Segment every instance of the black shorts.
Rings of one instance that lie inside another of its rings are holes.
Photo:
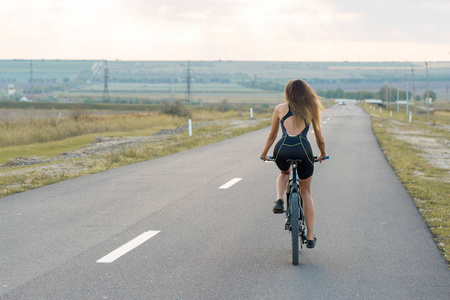
[[[285,135],[278,141],[274,148],[273,156],[276,163],[278,167],[281,171],[288,171],[291,165],[285,161],[288,159],[301,159],[302,161],[301,165],[299,165],[297,169],[298,173],[298,178],[302,180],[306,179],[312,176],[314,171],[314,160],[311,146],[307,138],[300,135],[294,136]]]

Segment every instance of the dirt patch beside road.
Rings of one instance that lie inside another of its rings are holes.
[[[445,138],[441,135],[431,130],[427,130],[423,128],[412,128],[407,124],[393,120],[389,120],[390,124],[388,131],[392,133],[394,137],[403,141],[411,145],[416,149],[420,151],[420,155],[430,163],[434,167],[450,171],[450,140]],[[450,134],[450,129],[448,127],[441,127]]]

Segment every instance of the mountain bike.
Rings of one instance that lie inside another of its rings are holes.
[[[301,250],[307,241],[306,234],[306,230],[305,217],[303,211],[303,201],[300,194],[300,189],[297,174],[297,168],[303,161],[299,159],[287,159],[287,161],[291,166],[291,173],[286,192],[287,205],[286,214],[285,230],[287,230],[291,233],[292,245],[292,264],[297,266],[299,259],[299,243]],[[317,162],[317,157],[314,157],[314,161]],[[273,160],[273,157],[268,157],[272,160]],[[329,159],[328,155],[325,159]]]

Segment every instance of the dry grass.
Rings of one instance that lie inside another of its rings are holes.
[[[185,121],[177,117],[173,117],[157,113],[127,113],[125,114],[101,115],[76,115],[70,118],[61,119],[57,125],[55,119],[34,119],[22,120],[14,122],[0,122],[0,148],[11,146],[26,145],[34,143],[41,143],[62,140],[72,137],[85,135],[86,134],[137,130],[160,125],[173,125],[180,126]]]

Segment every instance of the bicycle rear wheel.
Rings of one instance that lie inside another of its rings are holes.
[[[290,206],[291,210],[291,227],[292,249],[292,261],[293,265],[297,265],[298,264],[299,256],[299,199],[300,201],[299,196],[297,193],[292,193],[291,196]]]

